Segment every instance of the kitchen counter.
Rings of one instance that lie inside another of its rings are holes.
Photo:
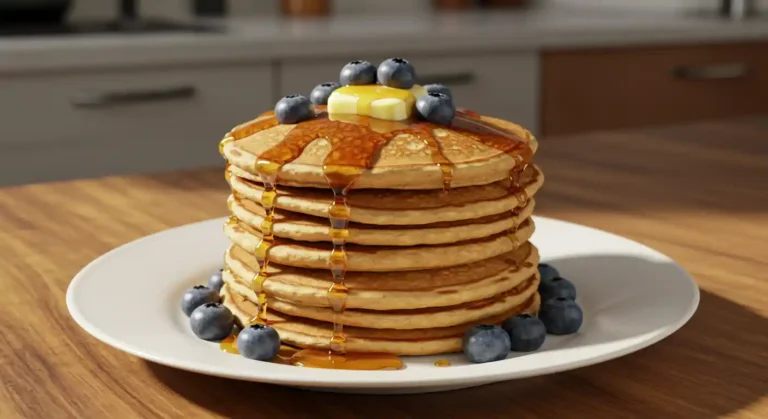
[[[185,172],[148,176],[115,177],[0,189],[0,375],[3,379],[0,404],[3,419],[39,417],[258,417],[281,418],[306,417],[508,417],[518,411],[529,417],[768,418],[768,286],[765,261],[768,250],[768,164],[768,119],[750,119],[546,138],[536,159],[548,177],[537,199],[537,213],[597,227],[645,243],[675,258],[691,273],[701,287],[701,304],[691,321],[675,334],[647,349],[609,362],[569,372],[448,393],[386,397],[325,394],[205,376],[148,363],[104,345],[83,332],[67,314],[64,295],[71,277],[93,258],[123,243],[173,226],[225,215],[227,190],[221,170]]]
[[[605,10],[586,8],[574,9],[557,7],[519,12],[483,11],[460,13],[360,16],[334,16],[329,18],[292,20],[271,17],[206,21],[211,25],[221,28],[222,32],[213,34],[113,35],[95,35],[76,37],[0,38],[0,73],[71,68],[116,67],[192,63],[247,62],[357,54],[363,55],[429,53],[453,53],[465,51],[509,51],[611,46],[622,45],[741,41],[768,38],[768,21],[762,17],[737,23],[712,17],[699,17],[669,13]]]

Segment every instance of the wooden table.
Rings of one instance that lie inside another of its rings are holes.
[[[65,306],[65,290],[72,276],[93,258],[125,242],[173,226],[224,215],[227,191],[220,169],[150,176],[120,177],[0,189],[0,403],[0,418],[244,417],[255,418],[381,418],[473,417],[611,418],[628,417],[669,418],[710,418],[716,416],[768,419],[768,122],[754,119],[544,139],[539,160],[548,178],[539,200],[539,213],[604,229],[641,241],[675,258],[695,276],[702,289],[701,306],[689,324],[663,342],[624,358],[570,372],[449,393],[387,397],[325,394],[203,376],[149,363],[107,347],[85,333],[70,319]]]

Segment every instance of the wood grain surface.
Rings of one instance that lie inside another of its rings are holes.
[[[554,51],[548,51],[543,54],[541,64],[542,93],[541,104],[542,132],[546,135],[560,135],[599,130],[632,128],[658,124],[668,124],[719,118],[729,118],[765,114],[768,110],[768,42],[755,43],[641,47]],[[726,78],[706,78],[713,76],[689,73],[713,71]],[[730,74],[723,73],[724,65]],[[689,74],[681,78],[681,72]]]
[[[697,279],[702,291],[701,306],[691,321],[673,336],[645,350],[610,362],[565,373],[446,393],[400,396],[333,395],[210,377],[152,364],[110,348],[85,333],[68,317],[64,295],[71,277],[93,258],[123,243],[173,226],[224,215],[227,190],[220,169],[192,172],[55,183],[0,189],[0,418],[135,418],[139,417],[346,418],[624,418],[768,418],[768,160],[768,121],[752,119],[543,139],[539,160],[548,179],[538,199],[540,214],[594,226],[638,240],[675,258]]]

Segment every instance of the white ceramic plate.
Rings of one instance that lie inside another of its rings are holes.
[[[468,364],[461,354],[405,358],[406,368],[398,371],[344,371],[303,368],[253,361],[220,351],[217,344],[199,340],[193,335],[179,306],[180,295],[190,286],[205,282],[211,272],[220,267],[227,240],[222,232],[223,218],[187,225],[151,235],[120,247],[98,258],[76,275],[67,291],[67,306],[75,321],[93,336],[109,345],[150,361],[194,372],[238,379],[341,392],[392,393],[418,393],[462,388],[573,369],[605,361],[633,352],[657,342],[680,328],[693,315],[699,300],[698,288],[690,276],[671,259],[639,243],[595,229],[537,216],[534,243],[539,247],[543,260],[552,264],[575,283],[586,319],[578,334],[563,337],[549,336],[540,351],[521,355],[511,354],[507,360],[484,364]],[[436,359],[448,359],[453,365],[449,367],[434,367]]]

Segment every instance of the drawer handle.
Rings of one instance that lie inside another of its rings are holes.
[[[422,85],[433,84],[442,84],[449,87],[467,85],[469,85],[473,83],[475,79],[475,74],[470,72],[461,72],[459,73],[435,74],[433,75],[417,76],[418,80]]]
[[[726,64],[720,64],[700,66],[679,66],[674,69],[673,73],[677,78],[685,80],[715,80],[736,79],[745,77],[748,71],[747,63],[728,63]]]
[[[179,99],[186,99],[194,97],[198,90],[193,86],[177,86],[173,87],[150,89],[144,89],[117,91],[111,91],[95,93],[87,93],[79,95],[71,99],[71,103],[74,107],[83,108],[96,108],[127,104],[146,102],[152,102]]]

